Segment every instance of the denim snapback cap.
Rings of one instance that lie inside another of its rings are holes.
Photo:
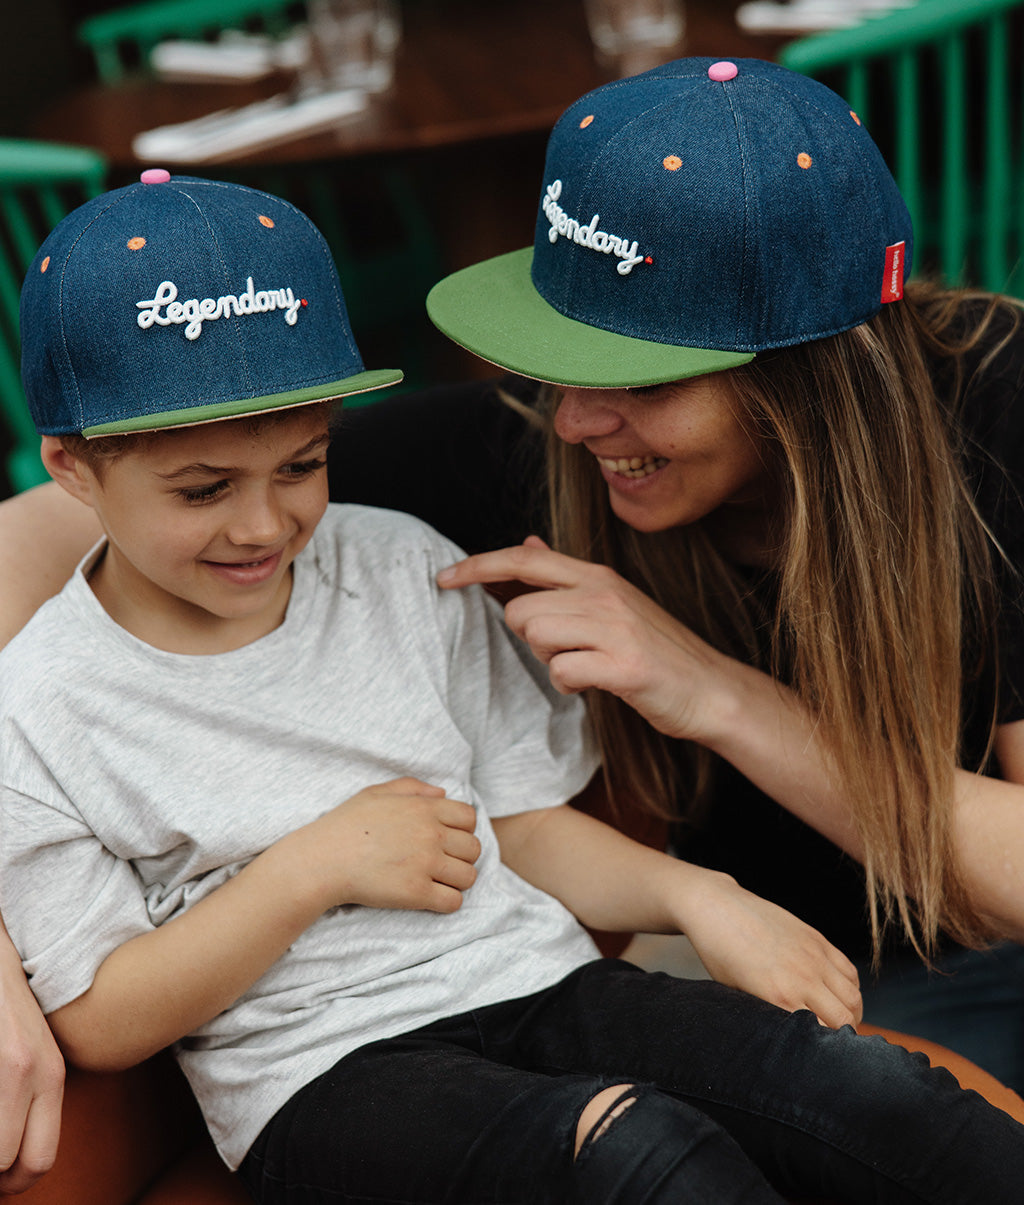
[[[912,251],[912,227],[905,204],[874,142],[845,102],[822,84],[764,60],[688,58],[600,87],[577,101],[561,116],[549,139],[534,246],[476,264],[440,281],[427,297],[429,316],[446,335],[487,360],[528,377],[566,385],[614,388],[647,385],[735,367],[764,350],[818,339],[858,325],[901,294]]]
[[[402,380],[400,370],[366,371],[353,338],[337,273],[325,241],[307,217],[285,200],[236,184],[172,176],[162,169],[150,169],[138,183],[100,195],[69,214],[49,235],[28,271],[21,295],[22,376],[32,417],[40,434],[80,433],[88,437],[181,426],[246,415],[369,391]]]

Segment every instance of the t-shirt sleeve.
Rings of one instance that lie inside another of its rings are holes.
[[[119,945],[152,928],[138,880],[131,866],[106,848],[54,783],[30,796],[8,787],[0,788],[0,910],[44,1014],[59,1009],[88,990],[100,965]],[[41,906],[40,886],[45,890],[45,906]]]
[[[452,718],[473,749],[472,786],[489,815],[499,816],[563,804],[583,789],[600,764],[584,705],[580,697],[560,695],[551,685],[545,668],[504,623],[501,607],[477,586],[462,590],[441,592],[437,605],[445,623],[449,662],[447,707]],[[437,536],[431,574],[464,556],[460,549]]]

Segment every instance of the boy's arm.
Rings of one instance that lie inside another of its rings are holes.
[[[861,1005],[856,968],[815,930],[786,911],[740,887],[730,876],[693,865],[638,843],[596,819],[565,805],[492,819],[504,862],[530,883],[556,897],[587,926],[595,929],[687,934],[708,972],[717,980],[743,989],[788,1009],[809,1008],[825,1023],[834,1027],[860,1020]]]
[[[93,511],[68,495],[53,482],[0,502],[0,647],[7,643],[27,622],[43,602],[61,590],[78,563],[101,534]]]
[[[90,1069],[113,1070],[129,1066],[202,1026],[237,1000],[325,910],[341,903],[450,912],[461,906],[461,893],[473,884],[480,845],[473,833],[476,812],[468,804],[447,798],[440,789],[408,778],[370,787],[272,845],[232,878],[178,917],[117,947],[101,964],[88,991],[49,1015],[52,1027],[71,1061]]]
[[[69,1060],[83,1068],[106,1071],[132,1066],[221,1013],[251,986],[327,906],[320,907],[308,879],[299,891],[291,888],[287,839],[253,860],[238,874],[180,916],[121,945],[102,962],[88,991],[49,1015],[49,1022]]]

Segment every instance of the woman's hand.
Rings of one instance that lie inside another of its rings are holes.
[[[58,1145],[64,1077],[64,1064],[55,1041],[26,982],[20,962],[4,930],[0,924],[0,1194],[22,1193],[52,1167]]]
[[[817,931],[782,908],[742,888],[731,877],[717,874],[710,888],[705,886],[701,909],[689,909],[685,921],[685,931],[707,971],[716,981],[745,990],[789,1011],[805,1008],[813,1011],[824,1024],[834,1028],[859,1022],[863,1012],[856,967]]]
[[[507,624],[547,666],[553,686],[564,694],[595,687],[617,695],[666,735],[710,743],[714,729],[724,721],[716,712],[716,699],[727,700],[723,689],[732,663],[608,567],[584,562],[553,551],[536,536],[530,536],[522,545],[470,557],[438,574],[438,584],[445,588],[516,580],[533,589],[514,598],[504,607]]]

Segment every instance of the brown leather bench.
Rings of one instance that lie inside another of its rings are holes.
[[[30,1205],[243,1205],[251,1199],[217,1156],[186,1083],[170,1055],[163,1053],[130,1070],[111,1074],[94,1073],[68,1068],[60,1146],[55,1167],[33,1187],[16,1199]]]
[[[168,1054],[162,1054],[131,1070],[107,1075],[69,1069],[60,1149],[54,1170],[18,1199],[26,1205],[244,1205],[250,1198],[217,1157],[182,1075]],[[925,1052],[933,1063],[948,1067],[964,1086],[971,1087],[1024,1123],[1024,1100],[966,1059],[931,1043],[863,1026],[862,1032],[880,1033],[909,1048]]]

